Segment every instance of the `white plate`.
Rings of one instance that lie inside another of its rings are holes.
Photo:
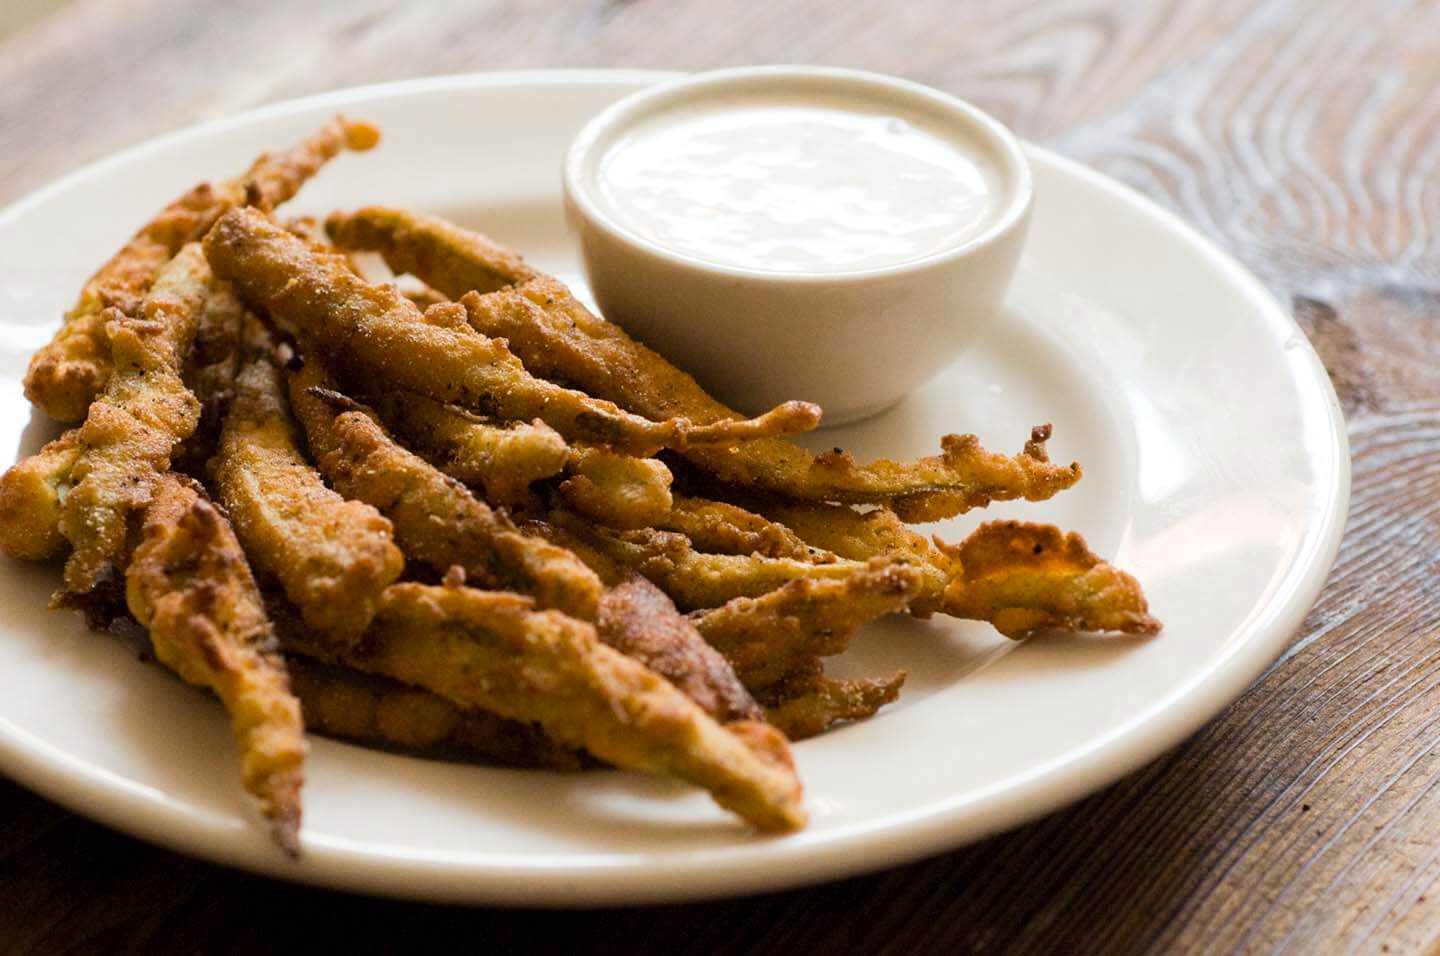
[[[815,438],[869,455],[933,454],[942,431],[976,431],[989,446],[1017,451],[1031,423],[1055,422],[1054,456],[1083,460],[1087,475],[1078,487],[1045,504],[1005,504],[936,529],[954,539],[989,515],[1021,516],[1081,530],[1097,550],[1138,575],[1167,630],[1156,640],[1088,639],[1009,644],[979,624],[899,619],[870,628],[838,667],[861,674],[903,667],[911,674],[902,699],[874,719],[796,746],[812,825],[784,839],[753,836],[696,792],[662,780],[611,772],[563,776],[442,764],[316,740],[307,777],[303,862],[285,861],[247,816],[221,708],[107,637],[87,633],[76,616],[45,610],[58,569],[6,562],[0,572],[0,770],[74,810],[158,844],[244,868],[314,883],[427,899],[554,904],[661,901],[767,889],[864,871],[934,853],[1042,814],[1116,779],[1181,740],[1233,699],[1284,647],[1319,591],[1338,548],[1350,485],[1343,419],[1324,371],[1300,330],[1253,278],[1187,226],[1116,183],[1040,149],[1031,149],[1039,204],[1006,321],[963,360],[882,418]],[[27,356],[46,339],[85,276],[156,208],[193,181],[232,172],[258,152],[291,143],[338,109],[381,124],[386,140],[372,155],[341,157],[301,194],[295,212],[387,202],[444,213],[512,242],[540,266],[579,282],[559,207],[559,160],[570,135],[599,108],[659,76],[651,73],[549,72],[443,78],[334,93],[207,124],[135,148],[66,178],[0,213],[0,460],[31,451],[54,430],[25,405],[19,383]]]

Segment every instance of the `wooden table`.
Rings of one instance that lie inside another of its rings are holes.
[[[1440,7],[1431,0],[1147,0],[744,2],[677,0],[446,3],[144,0],[78,0],[22,25],[0,44],[0,203],[131,142],[209,117],[312,91],[432,73],[553,66],[705,67],[779,61],[840,64],[897,73],[969,97],[1030,137],[1126,181],[1196,224],[1246,262],[1297,315],[1328,365],[1349,416],[1355,497],[1339,566],[1288,653],[1237,702],[1185,745],[1098,795],[1032,825],[930,861],[828,886],[753,899],[663,909],[562,913],[451,909],[374,901],[268,882],[159,851],[86,822],[8,783],[0,783],[0,944],[8,951],[264,951],[277,939],[302,948],[402,949],[432,929],[453,948],[522,951],[762,952],[1440,952],[1440,348]]]

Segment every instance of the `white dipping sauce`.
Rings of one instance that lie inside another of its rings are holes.
[[[962,132],[940,132],[916,118],[823,101],[754,99],[702,103],[685,111],[651,116],[620,134],[603,153],[596,168],[597,194],[612,217],[625,228],[668,249],[719,265],[782,273],[835,273],[880,268],[919,259],[965,243],[995,222],[1003,199],[1002,179],[992,155]]]

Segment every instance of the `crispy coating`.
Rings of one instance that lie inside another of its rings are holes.
[[[797,500],[887,505],[909,522],[937,521],[998,500],[1043,500],[1074,484],[1080,477],[1079,465],[1055,466],[1044,449],[1051,432],[1048,425],[1035,427],[1021,454],[1012,457],[985,451],[975,435],[947,435],[942,438],[942,454],[904,463],[881,459],[862,465],[840,448],[816,456],[781,437],[758,435],[743,444],[721,447],[695,445],[681,450],[685,457],[727,484],[766,491]],[[620,328],[593,315],[555,279],[533,279],[514,289],[464,299],[472,326],[486,335],[502,337],[535,374],[561,378],[649,417],[681,416],[700,421],[718,421],[737,414],[705,393],[693,379],[626,335]],[[537,310],[517,307],[520,300],[542,306]]]
[[[843,578],[864,565],[843,560],[819,565],[788,558],[771,558],[760,555],[709,554],[698,551],[684,535],[652,529],[618,532],[596,527],[570,513],[554,511],[550,522],[606,558],[645,576],[668,594],[679,608],[687,611],[718,607],[737,597],[757,597],[798,578]]]
[[[60,528],[62,499],[70,490],[72,470],[82,450],[78,429],[72,429],[0,475],[0,550],[12,557],[39,560],[60,554],[68,544]],[[236,314],[240,303],[222,287],[212,287],[201,310],[197,333],[183,379],[204,409],[222,408],[233,385],[239,354],[236,343],[242,317],[249,327],[257,321],[247,313]],[[199,429],[185,442],[177,456],[185,460],[185,472],[198,475],[218,440],[218,418],[214,423],[214,434],[202,434]]]
[[[325,228],[334,243],[343,248],[379,252],[393,272],[414,275],[455,300],[468,292],[489,293],[539,276],[520,255],[478,233],[463,229],[439,218],[405,210],[371,206],[350,214],[335,212],[326,218]]]
[[[1137,581],[1130,575],[1106,563],[1090,551],[1083,538],[1075,533],[1064,534],[1057,527],[1016,521],[998,521],[986,523],[956,546],[944,546],[945,553],[959,564],[960,570],[944,591],[944,611],[958,617],[987,621],[1007,637],[1021,638],[1041,630],[1110,631],[1141,635],[1157,634],[1162,625],[1149,614],[1146,601]]]
[[[675,684],[711,716],[723,720],[733,716],[758,716],[758,708],[729,662],[709,645],[690,618],[680,613],[668,596],[650,581],[578,536],[548,522],[530,518],[522,524],[525,530],[571,551],[596,573],[606,588],[595,623],[601,641],[640,661]]]
[[[574,531],[568,530],[548,518],[560,520],[573,525],[576,520],[573,515],[555,514],[544,519],[528,516],[521,519],[518,525],[525,533],[542,538],[572,553],[595,573],[605,588],[613,588],[633,575],[635,571],[600,547],[577,527]]]
[[[539,723],[558,743],[583,749],[620,767],[669,774],[708,789],[714,799],[761,831],[794,830],[805,823],[800,786],[780,732],[755,721],[740,721],[723,728],[664,678],[598,640],[593,626],[554,611],[536,612],[527,598],[460,587],[401,584],[391,586],[365,642],[340,656],[345,664],[428,689],[463,707],[477,707],[514,720]],[[295,649],[311,651],[301,638]]]
[[[128,604],[132,614],[148,631],[158,659],[188,682],[214,690],[228,711],[241,760],[242,777],[246,790],[254,797],[275,841],[292,856],[299,855],[300,795],[306,751],[300,707],[290,690],[284,663],[277,650],[273,630],[240,546],[223,514],[188,479],[163,475],[145,513],[142,536],[126,575]]]
[[[42,561],[60,554],[67,544],[59,528],[63,497],[68,494],[71,472],[82,451],[77,430],[72,429],[43,446],[38,452],[19,461],[0,476],[0,551],[13,558]]]
[[[130,610],[149,628],[158,658],[187,680],[214,689],[230,712],[246,782],[282,847],[297,853],[304,747],[299,708],[274,636],[278,628],[294,658],[304,708],[322,732],[430,753],[464,753],[511,765],[573,769],[599,760],[691,781],[762,831],[803,826],[800,787],[783,731],[800,738],[873,713],[897,697],[905,674],[859,681],[827,677],[821,659],[843,651],[861,624],[897,609],[978,619],[1017,639],[1050,628],[1156,633],[1138,583],[1053,526],[993,521],[953,547],[907,528],[1004,499],[1044,499],[1077,481],[1080,468],[1050,463],[1042,425],[1016,457],[988,453],[973,435],[945,435],[938,457],[859,464],[840,448],[814,456],[783,437],[816,426],[818,408],[794,402],[744,421],[671,364],[590,313],[565,287],[500,245],[434,218],[379,208],[328,220],[338,252],[306,220],[282,229],[268,214],[345,144],[367,149],[375,131],[339,120],[284,158],[263,157],[244,177],[191,191],[154,221],[93,278],[26,380],[38,402],[85,417],[84,424],[0,476],[0,550],[38,559],[74,546],[58,603],[110,608],[121,568]],[[400,282],[370,284],[350,250],[379,250]],[[445,584],[396,583],[404,566],[398,543]],[[247,560],[285,590],[267,612]],[[228,515],[176,469],[212,479]]]
[[[284,155],[261,155],[242,176],[226,181],[197,185],[166,207],[132,237],[87,283],[52,340],[32,357],[25,381],[25,392],[30,401],[59,421],[79,421],[109,378],[112,364],[102,311],[111,306],[133,314],[161,267],[186,243],[200,238],[226,208],[252,200],[268,209],[286,201],[341,148],[368,149],[379,138],[375,128],[337,118]]]
[[[524,421],[541,418],[567,438],[640,454],[697,442],[731,441],[754,434],[806,430],[818,423],[818,410],[803,403],[786,404],[755,420],[716,420],[699,427],[684,419],[652,421],[624,411],[612,403],[531,376],[503,342],[477,335],[465,325],[465,309],[454,303],[439,304],[423,314],[392,285],[372,285],[355,275],[340,257],[318,252],[253,209],[234,209],[224,215],[205,239],[206,254],[219,275],[235,284],[244,299],[295,326],[347,375],[371,381],[385,381],[443,402],[453,402],[483,414]]]
[[[429,216],[373,206],[350,215],[332,215],[325,225],[341,246],[379,251],[396,271],[410,272],[455,299],[474,289],[488,294],[464,296],[471,324],[485,335],[504,339],[533,374],[569,382],[651,419],[682,417],[698,422],[715,422],[737,414],[707,394],[693,378],[633,339],[617,326],[593,315],[559,281],[534,271],[495,242]],[[1036,428],[1020,456],[1008,457],[985,451],[973,435],[949,435],[942,438],[942,454],[906,464],[882,459],[862,465],[840,449],[817,456],[779,437],[759,437],[737,447],[692,446],[684,455],[729,484],[768,491],[798,500],[890,505],[908,522],[935,521],[999,500],[1042,500],[1075,483],[1080,477],[1079,465],[1051,465],[1043,447],[1050,429]]]
[[[753,505],[765,518],[780,523],[807,544],[852,560],[863,560],[882,555],[907,555],[922,561],[931,551],[929,541],[922,535],[909,528],[892,510],[882,507],[863,511],[844,505],[763,499]]]
[[[392,539],[392,524],[370,504],[347,500],[328,487],[300,450],[299,438],[286,401],[281,373],[269,360],[261,358],[248,365],[237,378],[235,399],[226,418],[215,467],[215,486],[249,558],[259,570],[277,580],[309,626],[340,642],[356,641],[368,625],[383,590],[400,576],[405,561]]]
[[[735,443],[812,431],[819,424],[821,411],[817,405],[790,400],[754,418],[747,419],[732,410],[701,423],[684,416],[661,416],[651,423],[669,424],[678,430],[674,438],[661,440],[658,433],[645,442],[639,439],[615,450],[646,455],[664,447],[682,450],[704,446],[729,453]],[[545,323],[547,310],[559,307],[568,291],[554,279],[534,279],[515,289],[507,289],[482,295],[472,291],[459,298],[459,304],[471,328],[485,341],[506,341],[506,355],[514,359],[507,340],[483,330],[494,328],[533,328]],[[606,404],[628,400],[621,390],[612,389],[610,393],[621,397],[591,398]],[[600,444],[606,443],[602,437],[581,435],[579,440]],[[556,373],[545,377],[567,382],[563,375]],[[587,393],[595,394],[590,386],[581,384]]]
[[[336,115],[329,123],[290,150],[279,154],[262,154],[244,176],[230,185],[244,200],[246,205],[255,206],[268,212],[292,198],[307,181],[343,149],[364,152],[374,147],[380,140],[379,130],[370,124]],[[219,210],[211,219],[210,224],[225,210]],[[240,205],[238,196],[230,205]]]
[[[110,571],[124,568],[130,518],[145,509],[158,478],[169,470],[171,455],[177,445],[195,431],[200,415],[199,403],[184,384],[180,373],[197,329],[200,312],[211,291],[211,275],[197,244],[184,247],[161,271],[134,317],[111,308],[105,312],[114,368],[102,394],[91,404],[77,437],[82,449],[71,470],[71,488],[62,505],[60,529],[74,549],[65,569],[64,586],[70,599],[88,594]]]
[[[1082,475],[1078,464],[1061,467],[1051,463],[1045,446],[1053,431],[1048,424],[1034,427],[1020,454],[1011,457],[984,449],[975,435],[946,435],[941,438],[942,454],[902,463],[883,458],[859,465],[850,453],[838,447],[813,456],[791,443],[776,440],[767,443],[775,454],[774,469],[768,476],[754,459],[756,442],[739,447],[729,461],[710,455],[703,449],[693,449],[686,455],[737,493],[751,492],[774,502],[821,506],[830,503],[885,510],[903,523],[922,523],[942,520],[997,501],[1020,499],[1041,501],[1073,485]]]
[[[923,584],[921,571],[901,559],[875,558],[844,578],[821,580],[802,577],[757,598],[736,598],[723,606],[697,616],[697,626],[704,638],[730,661],[739,677],[752,692],[758,693],[782,680],[810,659],[843,653],[858,627],[885,614],[904,610]]]
[[[559,496],[571,509],[608,527],[623,530],[649,527],[664,519],[674,502],[669,488],[673,479],[669,470],[660,460],[620,454],[596,448],[572,448],[568,464],[568,476],[558,487]]]
[[[396,540],[407,554],[445,574],[451,566],[460,566],[472,581],[534,595],[542,607],[557,608],[584,619],[594,619],[602,586],[595,574],[571,553],[539,538],[523,534],[504,516],[477,499],[466,487],[399,445],[386,433],[369,410],[328,390],[329,382],[318,362],[311,361],[289,375],[291,404],[308,437],[310,451],[326,478],[344,496],[372,505],[393,522]]]
[[[755,505],[766,517],[781,523],[809,545],[853,561],[866,561],[881,557],[905,558],[923,574],[923,584],[909,605],[911,613],[924,618],[940,610],[945,589],[955,571],[952,561],[933,547],[928,539],[907,527],[891,509],[882,507],[863,512],[846,505],[768,500]]]
[[[492,505],[512,507],[526,503],[531,495],[530,484],[562,473],[570,459],[572,451],[559,433],[539,419],[529,422],[493,423],[453,405],[446,405],[412,392],[392,391],[372,398],[383,419],[438,464],[446,474],[481,490],[486,501]]]
[[[1148,613],[1144,595],[1134,578],[1091,553],[1079,534],[1066,534],[1051,525],[1011,521],[984,524],[958,545],[948,545],[936,537],[934,544],[905,526],[894,512],[884,508],[862,513],[844,506],[802,503],[762,505],[767,516],[782,521],[807,542],[855,561],[888,555],[907,559],[924,575],[921,588],[910,604],[911,612],[921,617],[937,612],[991,623],[1003,634],[1018,638],[1045,627],[1150,635],[1161,627]]]
[[[243,358],[242,341],[247,323],[259,321],[251,316],[226,283],[216,281],[199,314],[194,342],[183,366],[182,381],[198,401],[201,411],[198,426],[173,457],[173,466],[197,479],[205,476],[208,459],[218,446],[221,426]]]
[[[449,301],[448,297],[434,289],[416,280],[412,281],[397,281],[397,285],[400,289],[401,293],[423,312],[434,306]],[[405,277],[410,280],[414,277]]]
[[[330,244],[319,221],[313,215],[288,216],[280,223],[286,231],[315,247],[328,247]]]
[[[656,459],[620,454],[599,448],[569,445],[560,434],[537,418],[534,422],[493,423],[464,410],[412,393],[394,392],[376,397],[374,403],[381,416],[430,457],[447,474],[480,489],[488,504],[522,509],[533,504],[532,483],[567,472],[558,489],[563,500],[574,510],[610,527],[625,529],[644,527],[660,521],[670,510],[672,477],[666,465]]]
[[[292,653],[286,660],[294,693],[301,705],[307,730],[322,735],[442,757],[463,756],[505,766],[573,772],[584,767],[580,752],[554,743],[537,725],[505,719],[481,710],[462,709],[438,695],[382,677],[326,664]]]
[[[897,699],[906,677],[905,671],[898,671],[889,677],[852,680],[830,678],[824,675],[818,660],[813,660],[809,665],[767,690],[762,696],[762,702],[766,707],[768,720],[793,740],[801,740],[818,735],[838,722],[868,719],[881,708]]]
[[[672,531],[685,535],[698,550],[719,554],[758,555],[774,558],[787,558],[815,563],[829,563],[835,559],[835,555],[821,548],[813,546],[785,525],[733,503],[690,496],[675,496],[670,512],[651,524],[661,530]]]
[[[596,623],[598,636],[606,644],[635,659],[676,686],[709,715],[724,724],[737,719],[764,720],[762,712],[725,657],[709,644],[693,623],[679,613],[667,595],[642,576],[632,573],[602,596]]]

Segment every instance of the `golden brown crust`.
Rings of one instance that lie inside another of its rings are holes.
[[[400,289],[401,293],[423,312],[428,310],[433,306],[442,304],[449,301],[447,297],[431,287],[409,277],[405,282],[397,281],[397,285]]]
[[[148,224],[86,283],[79,300],[64,317],[52,340],[31,356],[25,379],[25,394],[32,403],[54,419],[67,422],[82,421],[91,402],[108,380],[112,367],[103,311],[112,307],[133,312],[160,269],[188,239],[213,201],[214,191],[207,185],[193,188]]]
[[[249,558],[265,573],[277,579],[308,625],[335,640],[346,642],[358,639],[368,625],[384,588],[396,580],[403,569],[403,556],[392,540],[392,525],[372,505],[346,499],[329,488],[304,457],[285,397],[281,372],[263,357],[246,366],[236,381],[236,395],[225,422],[215,464],[215,486]]]
[[[660,530],[672,531],[685,535],[698,550],[719,554],[758,555],[774,558],[787,558],[815,563],[830,563],[837,555],[809,544],[785,525],[732,503],[688,496],[676,496],[670,511],[652,524]]]
[[[747,727],[739,734],[729,733],[666,680],[634,660],[598,641],[593,626],[555,611],[535,612],[529,599],[457,586],[393,585],[364,643],[340,657],[346,664],[426,688],[463,707],[477,707],[512,719],[538,722],[555,741],[585,750],[620,767],[669,774],[708,789],[717,802],[763,831],[792,831],[805,823],[800,784],[773,734],[763,738]],[[297,649],[310,653],[303,640]]]
[[[244,329],[259,322],[246,309],[225,283],[215,281],[200,313],[194,342],[183,366],[182,380],[200,405],[200,420],[195,430],[173,457],[174,467],[200,480],[205,477],[208,460],[217,447],[223,418],[233,393],[235,380],[243,360]]]
[[[905,672],[899,671],[889,677],[849,680],[826,677],[816,659],[809,667],[793,674],[784,681],[770,687],[762,696],[768,720],[793,740],[801,740],[818,735],[839,722],[868,719],[881,708],[897,699],[906,677]]]
[[[601,589],[600,581],[579,559],[562,548],[520,532],[506,517],[493,511],[461,485],[392,440],[368,410],[354,403],[337,405],[325,397],[329,383],[318,363],[311,361],[289,375],[291,404],[308,437],[310,450],[322,473],[342,495],[374,506],[393,523],[397,542],[408,555],[444,573],[452,566],[460,566],[473,582],[535,595],[542,607],[558,608],[585,619],[594,619]]]
[[[628,446],[615,449],[641,455],[663,448],[681,450],[708,447],[727,456],[735,451],[735,443],[803,433],[814,429],[820,423],[821,409],[810,402],[789,401],[748,420],[733,410],[701,420],[684,415],[656,416],[640,412],[643,417],[658,423],[674,423],[674,436],[660,440],[660,434],[653,435],[647,444],[638,438]],[[547,311],[559,309],[572,301],[566,288],[553,279],[532,279],[520,287],[484,294],[468,293],[458,299],[469,325],[483,338],[507,342],[507,356],[515,357],[508,347],[508,339],[484,330],[495,328],[537,328],[547,323]],[[601,402],[608,404],[630,401],[623,389],[611,387]],[[605,439],[594,436],[579,436],[579,440],[605,445]],[[562,372],[549,377],[568,382]],[[582,385],[588,394],[595,394],[588,385]],[[577,301],[575,308],[584,309]]]
[[[433,217],[373,206],[347,216],[331,215],[326,227],[342,246],[379,251],[397,271],[408,271],[456,299],[472,288],[487,294],[464,297],[471,324],[485,335],[504,339],[532,373],[568,382],[651,419],[686,418],[701,424],[735,417],[735,412],[707,394],[694,379],[613,325],[595,316],[557,280],[534,271],[497,243]],[[1080,477],[1079,466],[1052,466],[1043,449],[1049,426],[1039,427],[1022,453],[1012,458],[984,451],[973,434],[945,436],[941,455],[903,464],[883,459],[862,465],[842,451],[815,456],[780,437],[759,436],[737,447],[691,446],[684,455],[729,484],[760,489],[799,500],[889,505],[909,521],[934,521],[998,500],[1042,500],[1075,483]]]
[[[756,505],[765,516],[781,523],[809,545],[852,561],[867,561],[877,558],[904,558],[922,573],[924,579],[920,590],[911,601],[909,611],[922,618],[940,610],[944,590],[954,572],[951,561],[933,547],[928,539],[907,527],[891,509],[882,507],[860,512],[847,505],[769,500]]]
[[[300,796],[306,747],[299,704],[291,693],[283,661],[278,653],[271,625],[240,546],[222,513],[188,480],[167,474],[160,479],[145,514],[142,537],[127,572],[127,602],[134,617],[148,629],[157,658],[187,681],[213,690],[227,709],[241,759],[242,781],[257,803],[275,841],[291,855],[299,855]]]
[[[572,768],[597,759],[695,782],[762,831],[803,826],[800,787],[784,730],[805,737],[894,701],[905,676],[848,681],[825,676],[822,658],[843,651],[861,624],[889,611],[942,612],[988,621],[1015,638],[1051,627],[1156,632],[1136,580],[1099,560],[1078,537],[1048,526],[996,521],[954,546],[924,539],[905,525],[952,516],[994,500],[1046,498],[1078,480],[1079,468],[1050,463],[1042,425],[1015,457],[988,453],[973,435],[945,435],[938,456],[861,464],[841,449],[813,455],[783,437],[816,426],[818,409],[796,401],[743,421],[669,363],[592,314],[562,285],[499,244],[432,218],[377,207],[328,222],[341,247],[379,250],[399,276],[396,285],[366,282],[361,261],[325,243],[310,220],[281,227],[268,215],[339,149],[372,146],[375,130],[338,120],[287,155],[260,158],[242,178],[196,188],[164,211],[95,275],[26,380],[37,402],[84,417],[84,424],[0,477],[0,550],[38,559],[75,545],[58,602],[109,608],[120,568],[131,610],[150,630],[158,658],[187,680],[216,690],[231,715],[247,784],[281,845],[296,852],[304,744],[298,707],[273,635],[280,624],[295,658],[304,705],[322,731],[392,746],[483,755],[514,765]],[[445,584],[400,583],[400,544]],[[283,586],[266,609],[247,560]],[[232,518],[175,468],[213,481]],[[436,287],[400,291],[412,277]],[[480,592],[469,582],[523,593]],[[286,394],[307,435],[288,417]]]
[[[67,545],[59,527],[63,496],[69,489],[70,475],[81,449],[77,431],[73,429],[43,446],[39,451],[10,467],[0,478],[0,551],[13,558],[42,561],[60,554]]]
[[[607,589],[602,597],[596,624],[600,639],[666,677],[710,715],[720,720],[759,716],[758,708],[726,659],[709,646],[691,619],[680,613],[668,596],[639,574],[577,537],[550,523],[533,519],[524,522],[525,530],[571,551],[596,573]]]
[[[554,511],[549,522],[567,534],[616,563],[644,575],[668,594],[679,608],[687,611],[718,607],[737,597],[757,597],[799,578],[843,578],[864,565],[839,560],[824,564],[755,555],[710,554],[699,552],[684,535],[649,528],[620,533],[596,527],[568,512]]]
[[[705,639],[725,656],[747,687],[757,693],[783,679],[810,659],[842,653],[848,646],[857,628],[882,615],[903,610],[923,585],[920,571],[902,559],[877,558],[842,578],[823,580],[802,577],[757,598],[737,598],[723,606],[697,616],[697,627]]]
[[[813,427],[819,416],[812,406],[786,406],[757,421],[719,421],[696,427],[686,420],[651,421],[624,411],[612,403],[532,377],[502,342],[474,333],[465,323],[465,308],[453,303],[435,306],[423,314],[392,285],[372,285],[355,275],[340,257],[319,253],[253,209],[233,209],[222,217],[205,239],[206,254],[219,275],[235,284],[244,299],[298,328],[344,374],[387,382],[443,402],[453,402],[483,414],[514,420],[542,419],[568,438],[641,454],[698,441],[726,441],[761,430]]]
[[[382,416],[447,474],[479,490],[488,504],[523,509],[536,501],[531,486],[538,481],[566,473],[557,491],[571,508],[607,526],[627,529],[647,526],[663,519],[672,506],[670,469],[656,459],[623,455],[600,448],[569,445],[559,433],[539,419],[529,422],[493,423],[455,406],[443,404],[413,393],[392,391],[375,397],[373,403]]]
[[[510,767],[576,772],[585,766],[581,753],[553,742],[538,725],[509,720],[480,710],[462,709],[438,695],[388,679],[324,663],[298,655],[288,655],[287,662],[292,688],[302,707],[307,732],[440,757],[462,756]]]
[[[527,534],[541,538],[572,553],[594,572],[604,587],[611,588],[629,579],[635,572],[578,533],[573,533],[550,521],[528,516],[520,522],[519,527]]]
[[[62,506],[60,529],[74,549],[65,568],[64,590],[70,600],[88,594],[104,576],[124,568],[131,519],[145,508],[158,478],[169,470],[174,447],[194,432],[200,416],[199,403],[183,383],[181,372],[196,331],[201,310],[211,291],[211,273],[197,245],[186,246],[164,267],[134,317],[111,308],[105,311],[114,367],[101,396],[90,405],[83,425],[77,431],[81,451],[71,471],[72,487]]]
[[[537,276],[519,254],[477,233],[457,227],[439,218],[387,207],[368,207],[351,214],[335,212],[326,218],[325,228],[331,239],[342,248],[379,252],[393,271],[417,276],[453,300],[471,291],[482,293],[495,291]]]
[[[314,177],[324,165],[343,150],[362,152],[372,149],[381,140],[378,128],[366,122],[353,120],[337,115],[331,121],[291,149],[279,154],[261,154],[243,176],[226,184],[225,190],[231,206],[239,205],[242,197],[245,204],[270,212],[293,197],[308,180]],[[210,220],[211,224],[225,210],[221,209]]]
[[[763,719],[762,712],[725,657],[709,644],[693,623],[680,614],[667,596],[642,576],[632,574],[602,595],[596,625],[599,638],[606,644],[635,659],[671,682],[708,714],[723,723],[739,719]]]
[[[1009,457],[985,451],[974,435],[949,435],[942,437],[942,454],[906,463],[880,459],[861,465],[841,448],[816,456],[779,436],[756,435],[742,444],[731,446],[693,445],[681,451],[686,457],[727,484],[766,491],[796,500],[888,505],[909,521],[935,521],[999,500],[1043,500],[1074,484],[1081,476],[1079,465],[1057,466],[1050,462],[1044,448],[1050,426],[1037,426],[1020,455]],[[699,422],[721,421],[737,414],[710,396],[690,377],[613,325],[593,315],[558,281],[545,277],[486,297],[488,308],[475,308],[481,297],[465,298],[471,324],[486,335],[502,337],[535,374],[559,377],[650,418],[683,417]],[[530,311],[514,306],[520,300],[542,305]]]
[[[561,474],[571,456],[571,450],[560,434],[539,419],[529,422],[493,423],[457,407],[440,403],[413,393],[391,390],[387,394],[373,396],[374,404],[384,420],[433,460],[445,473],[480,490],[490,505],[513,507],[528,502],[532,483]]]
[[[568,462],[567,477],[557,488],[561,500],[574,511],[610,528],[624,530],[644,528],[662,521],[670,511],[673,501],[671,491],[672,475],[664,463],[656,459],[630,456],[592,448],[572,448]]]
[[[957,546],[943,546],[943,551],[961,567],[944,592],[944,610],[953,616],[987,621],[1007,637],[1020,638],[1042,630],[1109,631],[1140,635],[1158,634],[1161,624],[1148,613],[1147,603],[1136,579],[1107,563],[1091,552],[1081,536],[1074,533],[1064,534],[1057,527],[1016,521],[994,521],[981,526]]]
[[[245,174],[234,179],[194,187],[165,208],[135,234],[85,285],[77,303],[69,310],[54,338],[33,355],[25,379],[26,398],[59,421],[80,421],[111,374],[112,364],[102,311],[110,307],[133,313],[162,266],[187,242],[200,238],[226,208],[252,200],[270,209],[292,197],[301,185],[342,148],[367,149],[379,138],[375,128],[337,118],[284,155],[259,157]]]
[[[1020,637],[1045,628],[1148,634],[1158,632],[1160,624],[1149,615],[1143,594],[1134,578],[1091,554],[1080,535],[1064,533],[1054,526],[1012,521],[987,523],[958,545],[949,545],[936,538],[933,544],[904,525],[893,511],[881,508],[863,514],[844,506],[804,503],[763,504],[766,514],[783,522],[809,543],[855,561],[887,556],[904,558],[923,574],[923,584],[908,608],[920,617],[936,612],[989,622],[1007,636]]]

